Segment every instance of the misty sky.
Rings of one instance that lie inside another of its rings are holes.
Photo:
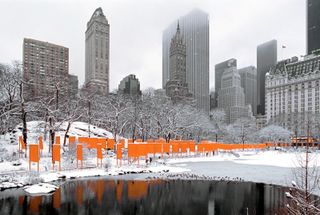
[[[210,86],[214,87],[214,65],[229,58],[236,58],[238,62],[238,68],[251,65],[256,66],[256,45],[274,39],[278,39],[278,59],[304,55],[306,47],[306,0],[86,0],[0,0],[0,63],[9,63],[13,60],[22,60],[22,46],[24,37],[45,41],[69,47],[70,62],[69,73],[78,75],[81,86],[84,80],[85,38],[86,24],[97,7],[102,7],[110,25],[110,90],[117,88],[121,79],[128,74],[136,74],[141,83],[141,88],[145,89],[149,87],[160,88],[162,75],[162,31],[171,23],[194,8],[201,9],[210,14]],[[281,45],[286,45],[287,49],[281,49]]]

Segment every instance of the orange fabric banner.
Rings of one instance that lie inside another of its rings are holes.
[[[122,159],[122,146],[123,148],[122,144],[118,143],[120,144],[117,144],[117,159]]]
[[[29,157],[31,162],[39,162],[39,146],[36,144],[29,144]]]
[[[98,159],[102,159],[103,158],[102,155],[102,148],[101,144],[97,144],[97,157]]]
[[[74,136],[69,136],[69,144],[75,144],[76,142],[76,137]]]
[[[41,135],[39,138],[39,144],[40,150],[43,150],[43,139]]]
[[[19,136],[19,144],[21,145],[21,149],[24,150],[26,150],[26,145],[23,140],[23,137],[21,136]]]
[[[104,149],[108,148],[107,147],[107,139],[105,138],[97,138],[97,144],[101,144],[101,148]]]
[[[55,144],[60,144],[60,136],[56,136],[56,139]]]
[[[82,151],[82,147],[84,147],[80,144],[78,144],[77,147],[77,160],[83,160]]]
[[[113,139],[108,139],[107,142],[107,148],[110,149],[114,149],[115,140]]]
[[[52,162],[55,163],[55,161],[61,162],[60,161],[60,155],[61,157],[60,153],[61,155],[60,150],[61,148],[59,144],[54,144],[52,147]]]

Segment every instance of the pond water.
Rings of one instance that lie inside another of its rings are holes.
[[[151,181],[142,181],[114,180],[99,178],[101,179],[72,180],[62,184],[60,188],[50,195],[38,196],[28,196],[22,189],[10,190],[6,190],[0,193],[0,215],[11,214],[15,215],[22,214],[91,214],[95,215],[104,214],[164,214],[198,215],[205,214],[213,215],[221,214],[225,215],[246,214],[282,214],[285,197],[284,193],[286,188],[258,183],[242,182],[193,181],[176,180],[168,181],[155,180]]]

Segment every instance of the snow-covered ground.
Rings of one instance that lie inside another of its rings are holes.
[[[29,167],[28,160],[22,156],[20,159],[17,153],[18,147],[18,138],[21,133],[19,126],[14,131],[5,135],[0,137],[0,190],[13,187],[25,187],[25,191],[32,194],[52,192],[55,187],[49,184],[62,178],[78,178],[99,176],[108,177],[114,177],[131,174],[139,174],[139,178],[147,178],[153,176],[165,178],[169,174],[175,174],[167,177],[180,177],[179,173],[185,173],[199,175],[216,180],[241,180],[288,186],[290,181],[294,180],[292,172],[298,165],[297,161],[305,156],[305,152],[291,149],[286,151],[273,149],[258,151],[253,150],[249,151],[238,151],[230,153],[223,152],[219,152],[212,156],[171,157],[165,157],[165,159],[155,159],[151,164],[147,165],[143,159],[139,161],[140,165],[134,164],[130,164],[126,161],[122,161],[122,165],[119,167],[114,156],[104,153],[103,167],[96,167],[96,152],[93,150],[85,152],[87,154],[83,169],[76,169],[76,162],[70,163],[70,155],[62,154],[62,171],[52,170],[51,158],[48,153],[48,144],[45,140],[44,147],[40,161],[40,173],[35,172],[37,166],[32,163],[32,172],[29,171]],[[44,133],[43,122],[28,122],[28,134],[29,142],[38,142],[39,135]],[[88,136],[88,124],[80,122],[74,122],[70,129],[69,135],[76,136]],[[91,126],[91,137],[112,137],[111,133],[104,129]],[[320,156],[318,156],[318,151],[313,151],[308,155],[312,158],[310,166],[320,166]],[[60,135],[62,143],[66,124],[62,124],[56,135]],[[33,184],[36,186],[26,187]]]
[[[172,158],[167,161],[169,164],[203,162],[215,162],[228,161],[240,164],[253,165],[271,166],[280,167],[294,168],[299,166],[299,163],[297,162],[305,157],[305,152],[301,151],[293,150],[284,151],[280,150],[274,150],[262,150],[254,151],[256,150],[248,151],[239,151],[232,153],[225,153],[221,152],[216,154],[215,156],[200,157],[178,158]],[[314,151],[308,155],[312,158],[309,165],[312,166],[320,166],[320,158],[319,153]]]

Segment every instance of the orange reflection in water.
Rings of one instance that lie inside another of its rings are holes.
[[[124,183],[123,181],[118,181],[116,187],[116,197],[118,202],[120,202],[122,198],[123,187]]]
[[[42,201],[42,196],[38,196],[34,197],[30,197],[29,206],[29,210],[34,213],[38,213],[39,211],[39,207]]]
[[[83,185],[79,183],[76,185],[76,200],[79,205],[82,205],[83,201],[83,190],[84,192]]]
[[[53,197],[53,207],[56,209],[60,208],[61,202],[61,190],[60,188],[54,192]]]
[[[128,198],[132,200],[135,199],[139,199],[147,195],[148,187],[148,183],[145,181],[129,181],[128,184]]]

